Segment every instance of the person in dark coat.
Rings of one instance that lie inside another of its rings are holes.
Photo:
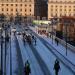
[[[7,34],[5,38],[6,41],[9,42],[9,35]]]
[[[60,69],[59,61],[56,59],[55,61],[54,68],[53,68],[55,71],[55,75],[58,75],[58,73]]]
[[[34,39],[34,35],[32,35],[32,39]]]
[[[59,39],[55,38],[55,42],[57,45],[58,46],[59,41],[57,40]]]
[[[25,68],[24,69],[25,75],[29,75],[31,72],[30,65],[27,59],[27,62],[25,64]]]
[[[34,41],[36,46],[36,40],[37,40],[35,36]]]

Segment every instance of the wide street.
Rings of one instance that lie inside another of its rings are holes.
[[[46,37],[47,36],[43,37],[43,35],[40,35],[36,33],[35,28],[36,27],[32,27],[30,26],[26,27],[22,24],[23,25],[11,25],[10,29],[8,31],[10,37],[9,42],[6,42],[6,44],[4,40],[3,47],[3,48],[0,48],[0,52],[1,50],[2,49],[3,51],[3,58],[2,56],[3,60],[2,59],[3,63],[2,65],[3,69],[3,74],[5,75],[6,72],[6,75],[24,75],[24,70],[25,62],[28,60],[30,64],[31,72],[31,74],[29,75],[55,75],[54,68],[53,70],[55,61],[57,58],[59,61],[60,67],[61,69],[59,71],[59,75],[75,75],[75,58],[72,58],[75,56],[75,52],[74,54],[71,50],[69,51],[67,52],[69,52],[68,56],[64,56],[66,55],[62,53],[65,52],[65,48],[64,51],[60,52],[62,51],[56,50],[59,48],[55,45],[54,47],[55,42],[54,42],[53,46],[51,42],[53,41],[51,39]],[[24,39],[23,34],[24,32],[27,37],[29,34],[29,37],[25,38]],[[6,64],[5,62],[5,57],[6,59]],[[3,35],[5,35],[4,33],[3,31]],[[34,38],[31,37],[34,36]],[[26,39],[30,38],[29,39],[29,40]],[[16,30],[15,32],[13,31]],[[10,34],[11,31],[11,36]],[[59,50],[61,47],[60,45],[60,47]],[[1,51],[0,54],[1,56]],[[0,61],[1,63],[1,58]],[[1,47],[1,44],[0,46]],[[69,59],[70,58],[72,59]],[[6,68],[5,66],[6,65]]]

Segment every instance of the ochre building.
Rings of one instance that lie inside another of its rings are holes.
[[[0,14],[2,14],[2,13],[6,15],[9,15],[16,16],[17,12],[19,15],[25,16],[29,16],[38,17],[36,16],[43,17],[47,17],[47,12],[46,14],[47,11],[46,11],[47,9],[41,8],[43,7],[41,6],[46,6],[46,8],[47,8],[47,4],[45,5],[45,1],[43,0],[0,0]],[[41,14],[43,13],[41,12],[45,12],[45,13]]]
[[[68,16],[75,16],[75,0],[48,0],[48,19],[53,18],[51,17],[55,17]]]
[[[14,16],[18,13],[21,15],[25,16],[26,15],[34,15],[34,0],[0,0],[0,13],[2,13],[6,15],[13,15]]]

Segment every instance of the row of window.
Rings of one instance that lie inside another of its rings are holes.
[[[65,10],[62,9],[51,9],[51,11],[58,11],[59,10],[60,12],[63,11],[71,11],[73,10],[71,9],[63,9]],[[75,9],[73,9],[74,12],[75,10]]]
[[[56,6],[52,5],[51,4],[51,8],[55,7],[53,8],[57,7],[55,8],[68,8],[66,7],[71,8],[73,8],[71,7],[75,8],[75,6],[70,6],[64,5],[66,6],[62,6],[54,5]]]
[[[24,2],[31,2],[33,0],[0,0],[1,1],[6,1],[11,2],[9,1],[14,2],[19,2],[17,1]]]
[[[56,3],[54,2],[59,3],[64,3],[62,2],[67,3],[75,3],[75,1],[63,1],[65,0],[61,1],[56,1],[58,0],[54,1],[53,0],[48,2],[52,2]]]
[[[33,14],[29,13],[31,14],[25,14],[27,13],[24,14],[20,13],[20,15],[26,15],[24,16],[29,15],[31,16]],[[5,13],[8,15],[14,15],[14,13]],[[2,14],[4,14],[3,12]],[[16,12],[16,14],[17,14],[17,13]]]
[[[15,9],[9,9],[7,7],[6,11],[10,11],[8,10],[13,11],[15,11],[13,10]],[[20,9],[20,11],[24,11],[24,9]],[[2,8],[1,11],[4,11],[4,8]],[[29,9],[29,12],[31,12],[31,9]],[[14,10],[17,11],[18,11],[18,9],[16,9]],[[27,10],[28,9],[25,9],[25,13]]]
[[[1,6],[5,6],[3,5],[8,6],[15,6],[13,5],[18,6],[23,6],[23,4],[8,4],[4,5],[6,4],[1,4]],[[29,5],[25,4],[25,6],[27,6]],[[31,5],[30,3],[29,7],[31,7]]]
[[[62,14],[58,15],[61,17],[62,16],[75,16],[75,14],[71,14],[70,12],[70,14],[66,15],[68,14]],[[57,12],[56,14],[51,13],[51,15],[50,13],[51,17],[55,16],[58,17],[58,16]]]

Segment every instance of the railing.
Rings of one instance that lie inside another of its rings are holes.
[[[68,43],[67,44],[67,48],[73,50],[71,51],[75,52],[75,47]],[[65,47],[66,47],[66,43],[63,39],[62,41],[61,39],[56,37],[59,41],[59,43],[63,45]]]

